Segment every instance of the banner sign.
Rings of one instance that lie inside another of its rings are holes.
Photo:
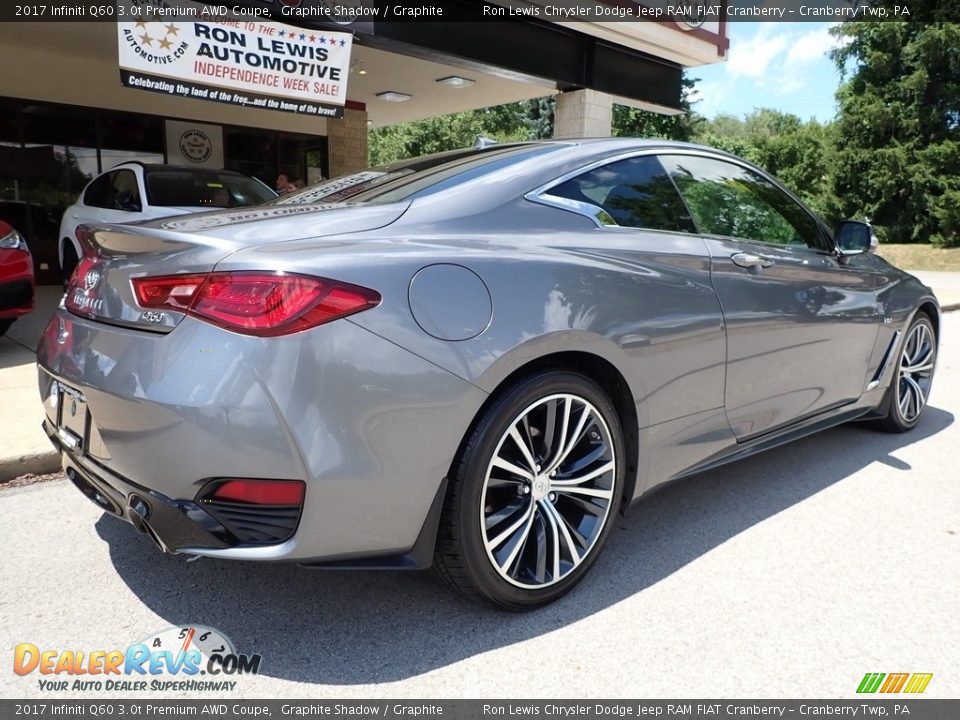
[[[271,20],[245,21],[225,18],[226,8],[208,4],[168,6],[163,0],[118,0],[118,6],[124,6],[123,17],[142,17],[139,21],[117,22],[121,82],[124,86],[184,97],[256,108],[335,118],[342,117],[346,98],[353,34],[326,30],[307,30]],[[164,5],[171,10],[166,16],[160,11]],[[195,21],[183,21],[183,17],[194,17]]]

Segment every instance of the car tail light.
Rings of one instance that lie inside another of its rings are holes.
[[[277,336],[297,332],[377,306],[382,299],[378,292],[363,287],[322,278],[294,274],[261,272],[214,272],[206,275],[187,275],[135,278],[132,283],[138,303],[144,308],[173,310],[185,313],[239,333],[261,336]]]
[[[101,274],[100,268],[101,259],[97,253],[90,232],[84,225],[77,229],[76,236],[81,247],[82,255],[68,282],[65,303],[66,308],[72,313],[83,316],[92,317],[98,314],[101,308],[102,302],[99,295],[100,290]]]
[[[199,499],[203,502],[225,502],[258,505],[300,506],[303,502],[305,485],[302,481],[292,480],[264,480],[231,479],[223,481],[219,481],[209,490],[202,492]]]
[[[202,488],[196,499],[203,511],[221,525],[240,545],[269,545],[283,542],[292,537],[299,523],[305,495],[305,483],[298,480],[229,479],[212,480]]]

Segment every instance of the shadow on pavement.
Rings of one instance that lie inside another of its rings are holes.
[[[204,560],[188,564],[183,558],[159,555],[150,541],[114,518],[102,516],[96,527],[121,578],[146,605],[172,625],[202,624],[220,629],[243,651],[263,653],[262,674],[296,681],[333,684],[365,684],[400,680],[567,626],[645,590],[744,530],[810,497],[876,461],[906,472],[911,466],[889,454],[942,431],[955,421],[952,414],[931,406],[914,432],[903,435],[885,435],[857,425],[845,425],[699,476],[669,484],[643,500],[619,521],[602,556],[584,582],[562,601],[529,614],[508,614],[458,598],[429,573],[355,573],[304,570],[295,566]]]

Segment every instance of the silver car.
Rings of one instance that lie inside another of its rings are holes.
[[[67,476],[98,506],[150,536],[162,550],[214,558],[295,562],[312,567],[418,569],[432,565],[460,592],[512,610],[542,605],[568,592],[596,562],[616,515],[664,481],[698,473],[839,423],[870,419],[886,431],[907,432],[921,420],[934,373],[939,329],[939,306],[930,289],[873,253],[875,241],[869,225],[850,221],[830,229],[770,176],[736,157],[695,145],[623,139],[506,144],[433,156],[348,176],[257,207],[170,218],[133,226],[80,227],[84,256],[39,346],[39,380],[47,433],[61,452]]]

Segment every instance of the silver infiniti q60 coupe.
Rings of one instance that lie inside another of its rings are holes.
[[[333,568],[434,568],[459,591],[511,610],[541,605],[567,593],[595,563],[617,514],[659,483],[709,469],[845,421],[869,419],[885,431],[904,432],[918,424],[928,398],[937,354],[940,309],[930,289],[873,253],[876,242],[869,225],[849,220],[831,229],[769,175],[736,157],[704,147],[657,141],[601,139],[487,146],[426,157],[342,177],[256,207],[168,218],[131,226],[80,227],[83,256],[39,346],[39,388],[46,410],[45,431],[61,452],[68,477],[98,506],[147,534],[164,551],[228,559],[283,561]]]

